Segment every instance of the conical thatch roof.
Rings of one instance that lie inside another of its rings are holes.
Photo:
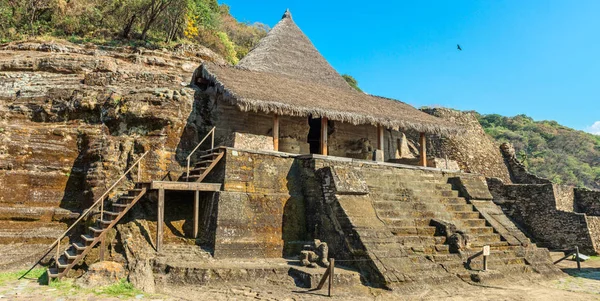
[[[295,23],[292,18],[291,14],[288,9],[277,25],[270,30],[266,37],[261,40],[238,64],[237,66],[251,70],[282,74],[302,80],[316,81],[338,87],[347,88],[351,88],[346,82],[326,60],[307,37]]]
[[[283,18],[255,48],[235,67],[206,63],[201,66],[201,77],[214,83],[217,89],[224,94],[224,98],[244,111],[253,111],[283,115],[326,117],[330,119],[355,124],[364,124],[381,125],[389,128],[439,134],[453,134],[464,130],[454,124],[422,112],[400,101],[374,96],[359,92],[349,86],[341,76],[334,70],[292,20],[289,10]]]

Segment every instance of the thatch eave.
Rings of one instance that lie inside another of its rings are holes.
[[[344,105],[339,109],[324,108],[317,105],[305,106],[295,103],[287,99],[266,100],[248,96],[237,93],[235,87],[229,87],[216,73],[211,71],[211,67],[235,69],[241,76],[258,75],[262,73],[237,67],[230,67],[202,64],[201,69],[202,78],[214,83],[216,88],[223,96],[226,101],[236,106],[242,111],[247,112],[249,111],[290,116],[303,116],[326,117],[331,120],[349,123],[354,125],[367,124],[384,127],[396,130],[408,130],[446,136],[458,134],[464,132],[464,128],[427,114],[398,101],[391,99],[361,94],[371,102],[377,102],[379,106],[397,106],[401,104],[406,107],[410,107],[410,111],[404,116],[377,116],[373,114],[347,111],[343,109]],[[407,116],[410,114],[418,116],[424,114],[420,118],[427,120],[417,120],[420,117]],[[280,78],[284,75],[269,75]],[[262,84],[257,81],[256,85]],[[352,96],[357,97],[354,93]],[[325,101],[326,97],[321,100]]]

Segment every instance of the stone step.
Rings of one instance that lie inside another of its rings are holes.
[[[406,236],[406,235],[410,236],[414,235],[423,236],[432,236],[434,235],[436,231],[436,227],[430,226],[426,226],[428,227],[389,227],[390,230],[394,235],[399,236]]]
[[[436,203],[407,202],[393,201],[374,201],[373,204],[374,208],[380,210],[390,210],[413,211],[438,211],[444,208],[440,204]]]
[[[409,218],[411,219],[405,218],[383,217],[381,219],[387,226],[392,227],[424,227],[429,226],[431,222],[431,218]]]
[[[471,242],[490,243],[501,241],[501,237],[500,235],[495,233],[490,233],[492,234],[487,234],[471,235]]]
[[[468,228],[475,227],[484,227],[486,226],[486,222],[485,219],[475,218],[473,219],[463,219],[460,221],[464,226]]]
[[[478,212],[468,211],[464,212],[460,211],[451,212],[451,213],[455,218],[460,219],[466,219],[464,220],[472,219],[476,219],[480,218],[480,214]]]
[[[417,196],[408,196],[396,193],[375,192],[370,194],[373,199],[379,201],[387,201],[408,202],[431,203],[453,204],[462,205],[467,204],[466,200],[461,197],[451,197],[439,196],[424,198]]]
[[[459,211],[463,212],[468,211],[473,211],[474,209],[473,205],[469,204],[447,204],[445,205],[448,211]]]
[[[508,244],[508,242],[504,241],[486,242],[476,241],[472,241],[470,244],[470,248],[473,249],[477,248],[481,249],[484,245],[488,245],[492,248],[498,248],[502,249],[502,247],[510,246]]]
[[[411,219],[413,218],[424,219],[426,218],[431,219],[444,214],[442,212],[420,211],[413,211],[391,210],[377,210],[378,216],[382,218],[402,218]]]
[[[452,190],[452,184],[431,182],[423,181],[425,182],[417,181],[410,182],[392,181],[378,181],[376,182],[372,182],[372,185],[368,185],[370,189],[374,189],[376,190],[384,188],[391,189],[398,189],[403,190],[401,189],[420,190]]]
[[[466,228],[466,232],[472,234],[489,234],[494,233],[494,229],[491,227],[468,227],[470,228]]]

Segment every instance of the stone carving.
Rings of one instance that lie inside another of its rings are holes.
[[[319,265],[323,267],[329,267],[328,254],[328,244],[317,239],[315,239],[312,244],[304,245],[304,250],[301,251],[301,264],[308,267],[315,268]]]
[[[469,247],[469,236],[465,233],[457,228],[454,224],[439,220],[435,219],[431,219],[431,225],[436,227],[436,235],[446,236],[446,243],[449,247],[449,251],[452,253],[459,253]]]

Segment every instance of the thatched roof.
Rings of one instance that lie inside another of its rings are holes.
[[[315,81],[342,88],[351,88],[346,82],[319,52],[307,37],[295,23],[292,18],[291,14],[288,9],[278,24],[269,31],[269,33],[236,65],[250,70],[268,72],[281,74],[302,80]]]
[[[433,134],[452,134],[462,131],[457,125],[422,112],[405,103],[395,100],[368,95],[351,88],[320,54],[293,21],[290,15],[287,11],[283,18],[257,46],[235,67],[219,65],[212,63],[204,63],[201,68],[201,77],[212,82],[228,101],[237,106],[243,111],[253,111],[280,115],[325,117],[329,119],[354,124],[364,124],[381,125],[389,128],[422,132]]]

